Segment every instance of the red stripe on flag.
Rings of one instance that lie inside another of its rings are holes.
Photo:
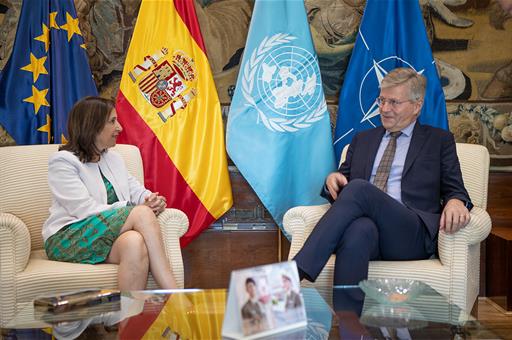
[[[182,248],[187,245],[203,230],[216,220],[210,213],[191,189],[176,167],[159,141],[150,128],[126,98],[121,91],[119,91],[116,104],[116,108],[121,125],[125,127],[118,140],[119,143],[124,143],[136,145],[140,149],[144,162],[145,187],[152,191],[158,191],[161,195],[166,197],[169,207],[175,208],[183,211],[187,216],[189,220],[189,229],[185,235],[181,237],[180,241]],[[136,128],[126,128],[130,125]]]
[[[135,340],[142,339],[146,333],[150,328],[159,315],[165,305],[165,302],[160,303],[156,303],[145,301],[143,311],[139,314],[130,318],[122,320],[119,325],[118,336],[119,339],[131,339]]]
[[[144,301],[144,308],[141,313],[131,317],[127,319],[122,320],[119,326],[118,339],[141,339],[158,317],[165,306],[165,302],[156,302]],[[168,296],[166,300],[167,302]]]
[[[206,50],[200,29],[196,14],[194,5],[194,1],[188,0],[174,0],[174,5],[178,13],[187,27],[189,31],[192,38],[194,39],[205,55],[207,55]]]

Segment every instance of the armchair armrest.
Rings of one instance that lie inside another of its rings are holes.
[[[471,219],[469,224],[460,232],[467,234],[468,240],[468,245],[477,244],[485,240],[491,231],[492,224],[491,219],[487,211],[479,207],[474,206],[470,213]]]
[[[189,223],[188,219],[185,213],[177,209],[171,209],[167,208],[157,217],[160,224],[165,248],[166,254],[169,259],[171,266],[178,288],[184,288],[184,273],[182,255],[180,245],[180,237],[185,234],[188,229]]]
[[[27,265],[30,253],[31,243],[28,229],[23,221],[14,215],[9,213],[0,213],[0,304],[3,308],[0,308],[0,325],[5,325],[6,321],[12,318],[16,310],[16,274],[24,270]]]
[[[2,278],[9,273],[15,274],[24,270],[27,265],[30,254],[31,246],[30,235],[27,227],[23,221],[13,214],[7,213],[0,213],[0,255],[1,253],[0,271],[2,274]]]
[[[478,244],[483,241],[487,237],[491,230],[492,225],[490,216],[484,209],[474,206],[470,213],[471,219],[467,226],[454,234],[449,234],[442,232],[439,233],[438,247],[440,259],[443,264],[450,264],[452,259],[451,258],[455,248],[462,247],[466,248],[472,245]],[[464,252],[460,252],[462,255]]]
[[[285,230],[292,238],[289,258],[292,258],[300,249],[320,219],[326,212],[330,208],[331,204],[323,204],[325,205],[309,206],[300,206],[292,208],[285,213],[283,220],[283,226]]]

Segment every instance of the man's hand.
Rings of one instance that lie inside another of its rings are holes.
[[[444,230],[445,232],[450,234],[454,233],[463,228],[469,223],[470,219],[470,215],[469,211],[461,200],[457,199],[450,199],[446,204],[441,215],[440,224],[440,230]]]
[[[342,187],[344,187],[348,182],[345,176],[339,172],[334,172],[330,174],[329,174],[326,180],[326,186],[333,200],[336,200],[339,192],[340,192]]]

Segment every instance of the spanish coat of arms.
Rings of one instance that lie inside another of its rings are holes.
[[[129,75],[133,82],[138,85],[139,90],[143,96],[151,105],[157,109],[158,116],[164,123],[171,117],[175,115],[178,110],[186,108],[188,104],[197,94],[197,89],[193,86],[197,77],[197,73],[193,59],[184,52],[180,50],[174,51],[171,57],[167,48],[163,48],[155,54],[144,57],[144,62],[135,66]]]

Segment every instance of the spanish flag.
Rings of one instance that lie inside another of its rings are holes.
[[[185,0],[143,0],[128,52],[116,104],[119,119],[124,129],[118,142],[136,145],[140,148],[144,164],[145,184],[149,189],[166,197],[169,207],[180,209],[188,215],[190,226],[188,232],[181,238],[181,246],[185,246],[213,222],[225,213],[232,205],[232,196],[227,167],[223,125],[219,101],[194,8],[193,1]]]

